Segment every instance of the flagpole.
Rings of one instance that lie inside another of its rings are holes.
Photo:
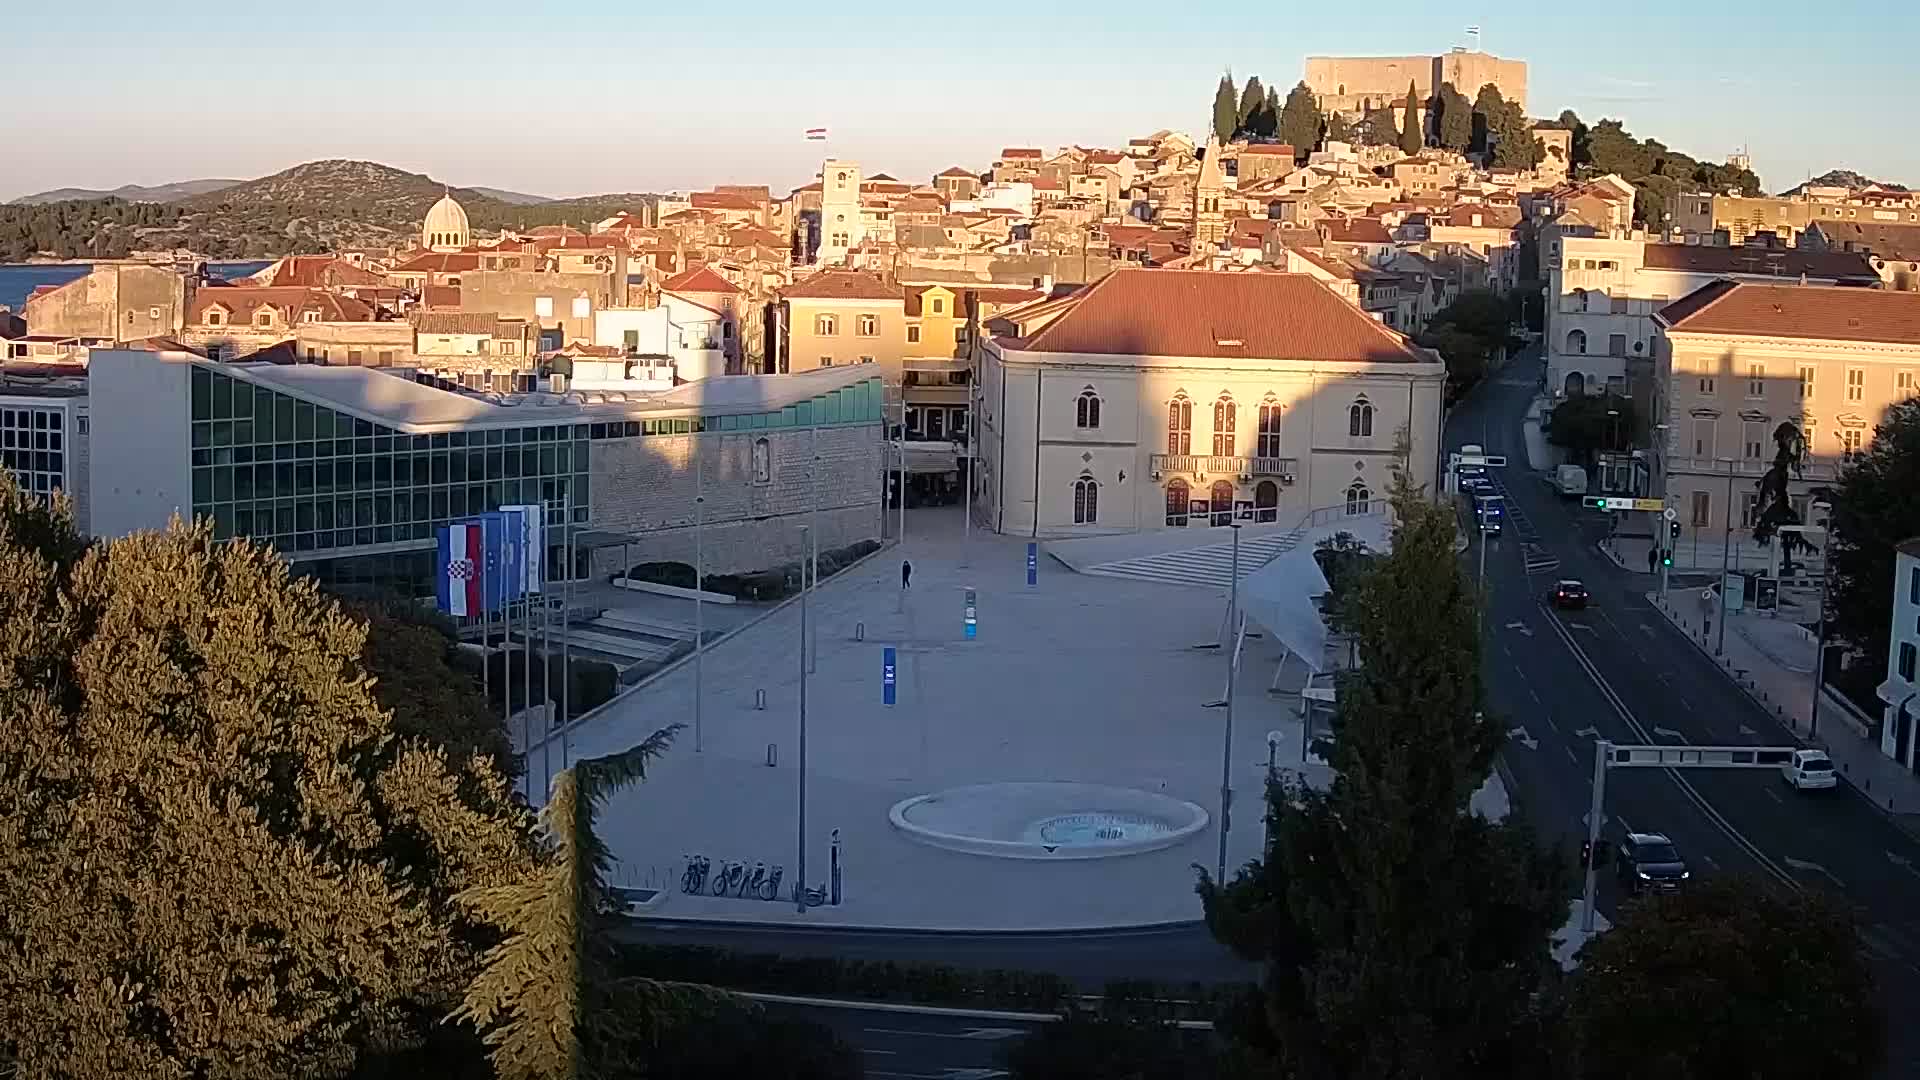
[[[553,778],[551,729],[553,725],[552,702],[554,697],[551,686],[551,607],[546,596],[548,577],[546,561],[548,527],[550,516],[548,500],[540,501],[537,552],[530,552],[530,556],[537,556],[538,561],[531,573],[537,575],[541,617],[543,713],[546,722],[543,728],[543,769],[546,786],[550,792]]]
[[[695,434],[696,496],[696,557],[695,614],[696,618],[694,724],[696,753],[703,752],[703,710],[704,682],[703,678],[704,622],[703,592],[704,586],[704,482],[701,437]]]
[[[574,538],[571,510],[570,484],[563,492],[563,547],[566,561],[565,574],[562,580],[563,597],[561,627],[563,663],[563,678],[561,690],[562,736],[562,770],[570,768],[570,691],[572,680],[570,649],[570,610],[575,562],[573,546]]]

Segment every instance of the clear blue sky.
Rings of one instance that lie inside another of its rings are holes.
[[[909,180],[954,164],[983,168],[1002,145],[1115,144],[1162,127],[1198,132],[1205,125],[1213,83],[1223,67],[1287,87],[1299,79],[1304,55],[1429,54],[1463,42],[1465,25],[1479,24],[1487,51],[1530,62],[1529,111],[1546,117],[1570,106],[1589,122],[1611,115],[1683,152],[1717,160],[1746,144],[1767,187],[1780,190],[1829,167],[1849,167],[1883,179],[1920,184],[1920,142],[1905,133],[1912,48],[1920,23],[1913,5],[1747,3],[1737,16],[1716,5],[1611,0],[1573,7],[1487,0],[1462,6],[1383,0],[1357,8],[1228,0],[1203,5],[999,3],[935,6],[855,0],[802,4],[663,4],[578,0],[561,8],[480,0],[462,3],[166,4],[26,3],[6,15],[8,46],[0,77],[0,199],[59,186],[102,187],[216,176],[248,178],[324,156],[372,159],[448,181],[555,195],[767,182],[779,193],[812,177],[824,147],[801,139],[808,126],[831,128],[830,151]]]

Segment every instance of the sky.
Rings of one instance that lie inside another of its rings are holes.
[[[1529,62],[1528,112],[1546,118],[1570,107],[1589,123],[1606,116],[1700,159],[1720,160],[1744,145],[1770,191],[1834,167],[1920,186],[1920,141],[1906,136],[1904,100],[1914,87],[1909,44],[1920,31],[1920,7],[1841,0],[1812,7],[1754,0],[1732,16],[1718,6],[1629,0],[1573,7],[1492,1],[1375,0],[1349,21],[1339,7],[1215,0],[1207,5],[999,3],[936,7],[851,0],[822,4],[659,4],[574,0],[562,9],[492,0],[260,5],[204,0],[188,5],[99,0],[90,4],[25,3],[5,14],[7,62],[0,65],[0,200],[57,187],[107,188],[211,177],[252,178],[321,157],[374,160],[460,186],[480,185],[558,197],[620,191],[696,190],[722,183],[769,184],[778,195],[813,178],[827,152],[903,179],[922,180],[951,165],[985,169],[1002,146],[1118,145],[1161,128],[1202,132],[1222,69],[1286,88],[1299,80],[1305,55],[1418,55],[1467,44],[1466,26],[1479,25],[1485,51]],[[830,129],[828,144],[803,139],[817,125]]]

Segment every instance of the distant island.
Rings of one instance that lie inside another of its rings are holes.
[[[656,197],[645,193],[621,193],[557,200],[494,188],[462,188],[374,162],[333,159],[307,163],[249,181],[202,180],[151,188],[129,186],[108,193],[65,188],[0,205],[0,262],[125,258],[136,254],[187,255],[215,259],[251,259],[403,244],[411,240],[425,211],[445,193],[460,199],[475,229],[495,231],[561,223],[582,227],[624,210],[634,210]]]

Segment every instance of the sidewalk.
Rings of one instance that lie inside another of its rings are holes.
[[[1736,542],[1730,552],[1723,539],[1692,539],[1684,536],[1675,544],[1673,572],[1720,574],[1723,564],[1728,571],[1748,574],[1771,571],[1774,552],[1749,540]],[[1602,553],[1624,569],[1638,573],[1648,572],[1647,554],[1654,540],[1644,532],[1648,525],[1647,518],[1633,513],[1622,525],[1639,535],[1622,534],[1610,538],[1600,546]],[[1788,580],[1789,589],[1800,581],[1817,588],[1820,563],[1798,556],[1795,562],[1797,577]]]
[[[1827,751],[1844,779],[1906,831],[1920,837],[1920,777],[1882,754],[1877,744],[1859,731],[1855,722],[1829,693],[1822,695],[1817,735],[1808,736],[1815,643],[1793,621],[1734,613],[1727,624],[1721,667],[1780,722],[1797,742],[1816,744]],[[1673,591],[1665,604],[1657,590],[1646,594],[1653,605],[1710,657],[1717,642],[1704,634],[1706,615],[1695,591]]]

